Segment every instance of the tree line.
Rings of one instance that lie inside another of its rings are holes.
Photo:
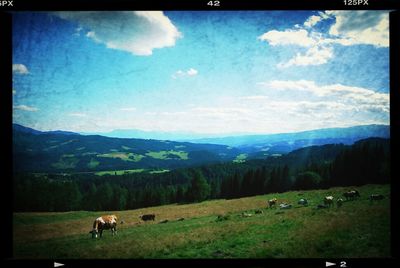
[[[95,211],[132,209],[176,203],[189,203],[222,198],[228,199],[294,190],[302,190],[324,188],[335,186],[351,186],[373,183],[382,184],[390,182],[390,156],[389,151],[380,140],[371,140],[347,147],[342,150],[330,162],[323,159],[305,161],[301,166],[293,164],[293,155],[288,162],[285,157],[255,161],[241,164],[231,164],[209,165],[196,168],[188,168],[175,171],[168,174],[130,174],[119,176],[107,176],[103,177],[83,175],[59,176],[24,174],[14,174],[14,211],[60,211],[83,210]]]

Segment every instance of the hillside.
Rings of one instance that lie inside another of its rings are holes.
[[[13,124],[13,172],[47,172],[51,173],[98,172],[113,174],[119,174],[141,172],[163,172],[178,168],[190,167],[214,163],[230,162],[241,163],[253,159],[265,159],[269,157],[288,153],[306,147],[330,144],[337,144],[322,149],[331,151],[328,161],[335,156],[335,151],[339,151],[340,144],[349,145],[361,139],[372,137],[389,138],[389,127],[377,125],[362,126],[339,129],[323,129],[296,133],[235,137],[195,140],[191,142],[180,142],[176,141],[128,138],[113,138],[96,135],[81,135],[77,133],[65,131],[53,131],[43,132],[15,124]],[[232,144],[238,147],[233,147],[225,144]]]
[[[390,185],[366,185],[355,188],[361,193],[361,198],[353,201],[345,201],[342,207],[334,207],[327,209],[316,209],[316,205],[321,203],[324,196],[332,195],[336,198],[346,191],[355,187],[338,187],[322,190],[296,191],[228,200],[216,200],[184,205],[171,205],[124,211],[90,212],[82,211],[59,213],[13,213],[13,241],[14,259],[65,259],[176,258],[351,258],[381,258],[390,256]],[[110,231],[105,231],[101,239],[93,240],[89,234],[94,220],[97,216],[114,213],[125,223],[118,226],[118,235],[112,238]],[[283,210],[278,208],[270,209],[266,207],[266,200],[277,197],[279,203],[286,202],[294,205],[293,209]],[[138,216],[147,213],[155,213],[156,221],[141,222]],[[386,198],[371,203],[368,199],[369,194],[382,194]],[[297,205],[298,198],[307,198],[310,204],[307,208]],[[262,210],[263,214],[254,214],[256,209]],[[167,224],[157,224],[162,220],[168,220]],[[252,214],[248,217],[242,217],[242,213]],[[218,215],[226,216],[219,219]],[[185,220],[178,221],[179,217]]]
[[[14,171],[23,172],[71,172],[115,170],[130,170],[139,169],[160,170],[171,169],[221,161],[231,161],[240,153],[237,149],[222,145],[202,144],[195,144],[184,142],[180,142],[156,140],[111,138],[100,136],[87,136],[60,131],[52,132],[42,132],[14,127],[13,134],[13,149]]]

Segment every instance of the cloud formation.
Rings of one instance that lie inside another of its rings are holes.
[[[269,31],[258,37],[259,40],[263,41],[267,41],[270,45],[274,46],[281,45],[296,45],[306,47],[308,47],[316,44],[316,40],[310,37],[308,31],[303,29],[296,30],[288,29],[290,30],[280,31],[275,30]]]
[[[380,11],[326,11],[310,16],[304,23],[304,28],[299,25],[295,25],[292,29],[287,29],[283,31],[273,30],[267,32],[258,37],[259,40],[264,41],[273,46],[280,46],[293,45],[310,49],[304,54],[298,53],[287,62],[282,62],[277,65],[278,68],[284,68],[292,66],[297,66],[318,65],[327,63],[333,56],[332,44],[337,44],[345,46],[360,45],[372,45],[376,47],[389,47],[389,17],[388,12]],[[323,33],[313,30],[313,26],[326,19],[334,19],[335,21],[330,27],[328,33]]]
[[[38,108],[33,107],[25,105],[16,105],[18,106],[13,106],[13,109],[25,111],[31,112],[35,112],[39,110]]]
[[[287,62],[278,64],[277,68],[286,68],[292,66],[298,66],[315,65],[319,65],[327,63],[329,59],[333,58],[333,49],[329,47],[324,47],[314,46],[307,50],[305,54],[297,53],[296,56],[291,59]]]
[[[175,79],[179,78],[180,77],[190,76],[194,76],[198,74],[198,71],[196,69],[190,68],[189,70],[185,71],[179,70],[172,75],[172,78]]]
[[[146,56],[152,55],[154,49],[174,46],[178,38],[182,37],[182,35],[168,17],[161,11],[92,11],[90,12],[54,12],[55,15],[63,19],[75,22],[81,27],[87,31],[86,36],[96,42],[105,44],[107,48],[125,51],[129,52],[135,55]]]
[[[12,68],[13,73],[22,74],[29,74],[28,68],[23,64],[14,64],[13,63]]]
[[[131,112],[132,111],[136,111],[136,108],[134,107],[124,107],[126,108],[121,108],[118,110],[122,111]]]
[[[77,117],[86,117],[87,115],[83,113],[69,113],[68,116]]]
[[[378,110],[389,114],[389,93],[382,93],[369,89],[358,87],[347,86],[339,84],[325,85],[318,85],[313,81],[302,80],[294,81],[284,81],[276,80],[259,84],[268,90],[293,91],[300,91],[311,94],[307,97],[316,97],[316,100],[321,101],[334,101],[343,105],[350,106],[355,109],[358,109],[363,107],[372,110]]]
[[[389,47],[389,16],[387,12],[377,11],[326,11],[325,13],[329,16],[336,18],[336,22],[330,27],[329,34],[348,41],[349,45],[363,44],[372,45],[379,47]]]

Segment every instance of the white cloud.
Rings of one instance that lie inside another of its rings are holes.
[[[288,29],[290,30],[281,31],[273,30],[263,34],[257,38],[262,41],[267,41],[270,45],[274,46],[279,45],[296,45],[306,47],[308,47],[316,44],[315,40],[309,36],[309,34],[306,30],[302,29],[298,30],[292,30]]]
[[[16,94],[16,90],[14,89],[12,89],[12,94],[15,95]]]
[[[319,65],[327,63],[329,59],[333,58],[333,49],[329,47],[322,47],[314,46],[307,50],[308,51],[304,54],[297,53],[296,56],[291,59],[287,62],[285,63],[281,63],[276,66],[279,68],[286,68],[292,66],[300,66],[315,65]]]
[[[311,27],[315,25],[320,21],[323,19],[319,16],[311,15],[313,16],[311,16],[304,22],[304,26],[307,27]]]
[[[86,36],[94,41],[105,44],[108,48],[120,50],[129,52],[135,55],[147,56],[152,54],[154,49],[174,46],[177,39],[183,36],[176,27],[162,11],[93,11],[89,12],[54,12],[54,14],[63,19],[76,22],[83,28],[87,30]]]
[[[317,100],[334,100],[346,105],[359,106],[379,107],[379,109],[383,109],[389,110],[389,93],[382,93],[369,89],[358,87],[347,86],[339,84],[326,85],[320,86],[313,81],[302,80],[294,81],[282,81],[276,80],[264,83],[260,83],[258,84],[269,90],[300,91],[311,94],[311,96],[317,97]],[[305,98],[308,95],[304,95]]]
[[[88,114],[80,113],[71,113],[67,114],[68,116],[77,117],[86,117],[87,115]]]
[[[192,76],[199,74],[198,73],[198,71],[192,68],[191,68],[187,71],[187,75]]]
[[[29,72],[27,68],[24,64],[14,64],[13,63],[12,68],[13,73],[22,74],[28,74]]]
[[[385,11],[369,11],[365,10],[363,11],[326,11],[325,13],[336,18],[336,22],[331,27],[328,33],[340,39],[338,40],[344,39],[343,44],[353,45],[362,44],[373,45],[379,47],[389,47],[389,14]]]
[[[118,110],[130,112],[131,111],[136,111],[136,108],[134,107],[127,107],[125,108],[121,108]]]
[[[303,24],[306,29],[297,24],[293,26],[293,29],[289,29],[282,31],[270,30],[257,38],[268,43],[273,46],[282,45],[294,45],[302,47],[307,47],[310,49],[304,54],[299,53],[287,62],[282,62],[277,65],[278,68],[283,68],[291,66],[297,66],[318,65],[327,63],[333,56],[332,44],[337,44],[345,46],[360,45],[360,44],[371,45],[378,47],[389,47],[389,15],[387,11],[327,11],[325,12],[318,12],[319,16],[314,15],[310,16]],[[330,26],[328,33],[323,33],[313,30],[313,27],[319,22],[328,19],[335,19],[335,22]]]
[[[195,76],[199,73],[198,72],[196,69],[190,68],[189,70],[185,71],[179,70],[175,72],[176,73],[171,76],[174,79],[176,79],[180,77],[191,76]]]
[[[37,108],[25,105],[16,105],[18,106],[13,106],[13,109],[25,111],[34,112],[38,111],[39,109]]]

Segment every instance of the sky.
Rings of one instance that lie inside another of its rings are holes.
[[[281,133],[333,127],[345,127],[370,124],[389,124],[389,16],[387,11],[198,11],[114,11],[76,12],[17,12],[13,14],[13,122],[44,131],[57,130],[80,132],[106,132],[118,129],[135,129],[148,131],[181,132],[220,135]]]

